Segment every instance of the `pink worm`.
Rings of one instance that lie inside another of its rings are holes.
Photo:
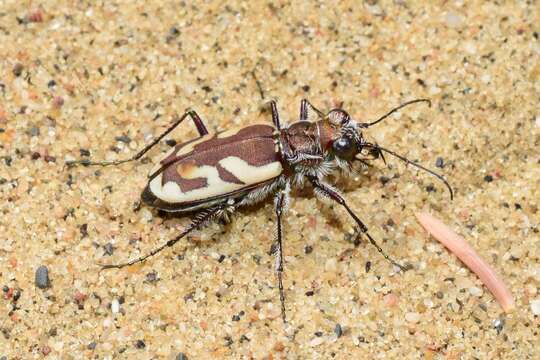
[[[515,304],[512,294],[502,280],[498,277],[493,268],[482,259],[471,246],[467,244],[463,237],[458,235],[442,222],[428,213],[416,213],[416,216],[420,223],[431,235],[445,246],[476,274],[491,292],[498,301],[505,312],[512,310]]]

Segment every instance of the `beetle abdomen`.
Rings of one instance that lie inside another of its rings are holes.
[[[189,207],[190,203],[203,203],[207,199],[212,201],[249,188],[277,177],[281,174],[283,170],[274,140],[274,128],[267,125],[254,125],[239,129],[233,129],[199,138],[186,143],[177,145],[160,163],[159,168],[151,173],[149,184],[143,195],[143,200],[151,205],[160,207],[157,202],[169,204],[166,208],[173,211],[175,206],[179,208]],[[148,201],[152,198],[157,201]]]

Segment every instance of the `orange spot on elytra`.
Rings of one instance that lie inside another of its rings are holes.
[[[187,179],[193,178],[193,173],[197,168],[197,166],[193,163],[195,162],[188,162],[184,163],[180,163],[177,167],[177,172],[182,178]]]

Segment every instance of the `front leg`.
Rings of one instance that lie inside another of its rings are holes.
[[[318,116],[319,118],[323,118],[324,114],[319,110],[312,105],[307,99],[303,99],[301,100],[300,109],[300,116],[299,114],[300,121],[304,121],[313,120],[314,116]]]
[[[275,256],[275,269],[278,281],[282,318],[284,323],[286,323],[286,318],[285,299],[282,275],[283,273],[283,257],[282,234],[282,215],[286,208],[286,205],[288,201],[288,191],[281,189],[275,196],[276,225],[276,245],[273,249],[273,253]]]
[[[350,208],[347,204],[343,197],[334,189],[330,186],[324,183],[315,177],[309,177],[310,181],[314,187],[319,193],[321,195],[331,199],[343,206],[356,223],[359,228],[361,233],[365,235],[369,240],[371,244],[375,246],[378,251],[384,256],[384,258],[403,271],[409,270],[407,268],[401,265],[388,256],[383,250],[371,236],[368,232],[368,230],[365,225]]]
[[[277,109],[277,104],[275,100],[270,100],[272,101],[269,101],[270,106],[272,115],[272,121],[277,130],[281,130],[281,126],[280,122],[279,113]]]

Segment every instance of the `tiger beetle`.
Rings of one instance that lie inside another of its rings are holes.
[[[354,221],[358,229],[358,236],[364,235],[388,261],[403,271],[408,270],[388,256],[369,233],[366,226],[349,206],[338,190],[324,180],[327,176],[337,170],[350,175],[354,163],[369,164],[369,160],[383,159],[386,153],[435,176],[445,184],[453,199],[453,189],[441,175],[386,148],[363,138],[363,130],[375,125],[402,108],[413,103],[426,102],[431,105],[429,99],[418,99],[403,103],[375,121],[367,123],[356,122],[344,109],[336,108],[325,114],[304,98],[300,105],[299,121],[287,126],[282,126],[275,101],[269,101],[273,125],[257,124],[210,134],[203,121],[195,111],[190,110],[177,119],[167,130],[131,158],[113,161],[92,162],[85,160],[73,161],[68,165],[118,165],[139,159],[188,117],[192,120],[198,131],[199,137],[172,147],[149,173],[149,180],[141,195],[142,202],[163,211],[191,214],[191,222],[179,235],[144,255],[124,263],[103,265],[103,268],[121,268],[141,262],[176,243],[194,230],[226,216],[241,207],[259,202],[273,194],[276,219],[276,243],[272,246],[279,290],[282,319],[286,323],[284,290],[282,281],[283,265],[283,241],[282,218],[289,202],[290,187],[303,187],[306,182],[310,183],[318,197],[331,200],[342,206]]]

